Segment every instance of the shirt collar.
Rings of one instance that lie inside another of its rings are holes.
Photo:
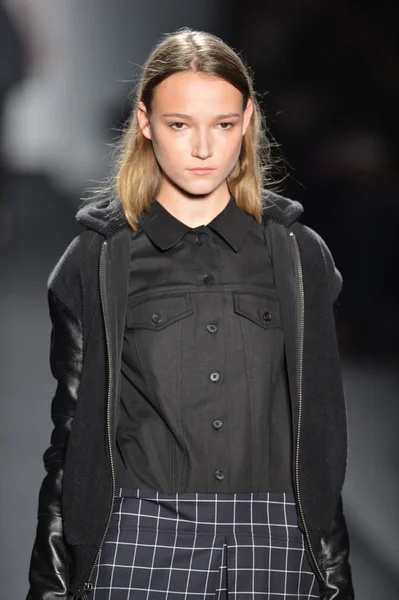
[[[163,207],[164,206],[154,199],[151,204],[149,210],[139,217],[139,223],[141,227],[156,246],[163,250],[167,250],[176,245],[179,240],[183,238],[188,231],[195,231],[200,228],[193,229],[181,222]],[[207,226],[217,233],[237,252],[241,249],[247,230],[250,221],[253,217],[238,207],[232,195],[227,205]]]

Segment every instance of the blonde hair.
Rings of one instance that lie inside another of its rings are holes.
[[[227,179],[228,187],[238,206],[261,222],[263,209],[261,191],[266,182],[266,175],[270,167],[269,154],[270,146],[265,130],[263,117],[253,87],[251,75],[238,54],[219,38],[211,34],[186,28],[182,28],[171,34],[167,34],[155,47],[147,59],[137,86],[131,116],[121,139],[119,157],[116,162],[113,186],[118,195],[128,222],[133,229],[137,231],[137,218],[148,209],[159,188],[161,177],[161,172],[153,151],[151,141],[142,134],[137,117],[138,103],[142,101],[150,115],[152,100],[156,86],[173,73],[185,71],[201,72],[220,77],[229,82],[242,93],[244,109],[250,97],[254,108],[250,123],[243,138],[239,159]]]

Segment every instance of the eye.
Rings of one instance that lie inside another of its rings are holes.
[[[170,126],[173,129],[178,130],[182,130],[185,123],[179,122],[174,122],[176,123],[171,123]]]
[[[233,123],[229,122],[222,122],[218,124],[221,126],[221,129],[226,130],[231,129],[234,125]]]

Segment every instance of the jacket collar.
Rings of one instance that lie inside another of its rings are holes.
[[[119,231],[121,228],[128,227],[128,223],[126,219],[120,199],[116,196],[110,197],[106,195],[95,200],[84,200],[79,209],[76,215],[77,222],[89,229],[97,232],[108,238]],[[298,202],[277,194],[267,189],[262,189],[262,195],[261,199],[262,207],[262,217],[263,221],[272,220],[289,228],[303,213],[303,206]],[[237,242],[238,236],[233,243]]]

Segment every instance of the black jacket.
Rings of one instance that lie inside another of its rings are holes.
[[[29,600],[84,599],[91,586],[91,574],[105,536],[113,506],[116,413],[120,388],[120,369],[127,296],[127,289],[132,231],[125,219],[119,200],[104,200],[82,206],[76,218],[87,229],[73,240],[51,273],[48,283],[48,300],[52,323],[50,363],[57,385],[52,404],[53,429],[50,446],[43,455],[47,474],[40,489],[37,532],[31,559]],[[321,585],[323,600],[352,600],[354,596],[348,559],[349,545],[341,498],[347,459],[346,411],[336,334],[333,308],[342,286],[342,280],[325,243],[315,232],[297,221],[303,210],[300,204],[264,190],[267,209],[264,214],[266,238],[271,255],[285,339],[294,435],[293,477],[302,531],[305,535],[308,556]]]

